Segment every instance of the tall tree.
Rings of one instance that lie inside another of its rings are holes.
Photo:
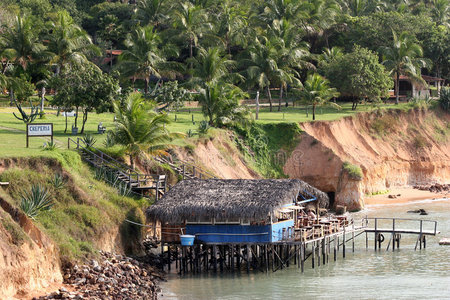
[[[55,20],[48,22],[47,27],[49,31],[48,38],[48,50],[51,52],[53,56],[50,62],[57,65],[57,75],[67,64],[76,63],[87,63],[86,54],[90,51],[98,54],[99,51],[97,47],[93,45],[89,35],[76,24],[74,22],[71,16],[65,11],[59,11],[56,16]]]
[[[279,42],[275,39],[269,39],[264,36],[254,39],[247,50],[247,56],[239,61],[244,69],[247,84],[251,87],[256,87],[259,91],[265,89],[269,100],[270,110],[271,112],[273,109],[272,96],[270,90],[271,84],[276,82],[282,73],[277,63],[280,56],[276,43]]]
[[[179,5],[174,14],[174,25],[175,33],[173,38],[179,41],[184,47],[187,46],[189,50],[189,58],[192,59],[194,55],[194,50],[199,44],[199,40],[212,29],[212,26],[208,19],[208,16],[206,12],[201,6],[197,6],[189,2],[184,2]],[[189,67],[192,68],[192,62]]]
[[[316,107],[328,103],[334,106],[338,107],[337,105],[328,101],[331,99],[339,95],[335,88],[331,88],[329,85],[329,81],[318,74],[314,72],[314,74],[308,76],[307,80],[303,83],[303,88],[300,93],[302,99],[299,101],[305,102],[308,104],[312,105],[313,111],[313,120],[315,120]]]
[[[396,104],[399,104],[399,88],[400,76],[403,75],[409,76],[410,80],[425,84],[421,76],[421,68],[425,68],[431,64],[427,59],[422,58],[423,54],[423,51],[420,45],[415,42],[413,37],[405,31],[399,36],[393,31],[393,42],[391,46],[382,48],[383,58],[383,63],[395,78],[395,88]]]
[[[0,37],[0,51],[3,57],[5,57],[13,62],[16,67],[22,68],[22,70],[26,70],[31,61],[37,62],[42,59],[48,58],[48,54],[45,47],[41,42],[39,36],[40,28],[36,28],[36,23],[33,17],[28,15],[17,15],[15,21],[12,27],[5,27]]]
[[[135,17],[139,22],[141,26],[152,25],[157,27],[163,22],[167,20],[169,16],[167,15],[168,11],[169,1],[165,0],[138,0],[136,4],[136,13]]]
[[[114,102],[114,109],[116,120],[116,127],[112,132],[113,141],[117,144],[125,147],[127,155],[129,155],[131,167],[135,169],[135,159],[140,153],[144,152],[152,154],[159,154],[168,148],[168,143],[175,137],[179,137],[181,134],[171,133],[168,131],[167,126],[170,122],[168,115],[155,112],[157,105],[153,102],[145,101],[139,93],[133,93],[128,96],[123,105],[119,102]]]
[[[121,75],[125,77],[133,77],[133,82],[137,79],[143,79],[145,82],[145,93],[147,96],[151,75],[159,78],[166,62],[160,47],[162,42],[160,35],[155,31],[153,26],[149,25],[148,26],[136,28],[131,34],[129,34],[125,42],[127,48],[119,57],[119,64],[118,66],[121,71]]]

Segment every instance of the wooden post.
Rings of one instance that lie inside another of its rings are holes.
[[[232,243],[230,246],[230,267],[232,271],[233,273],[234,271],[234,246]]]
[[[375,237],[374,244],[375,252],[377,249],[377,237],[378,239],[377,234],[377,218],[375,218],[374,233]]]
[[[355,229],[354,222],[352,219],[352,252],[355,252]]]
[[[343,252],[343,258],[345,258],[345,252],[346,248],[345,250],[346,245],[345,247],[346,239],[346,228],[344,224],[343,237],[343,246],[342,244],[343,248],[342,246]]]
[[[171,249],[169,243],[168,245],[168,269],[169,273],[171,269]]]
[[[334,261],[338,260],[337,259],[337,236],[335,236],[334,239]]]
[[[250,271],[250,247],[248,243],[246,246],[246,250],[247,266],[247,273],[251,272]]]
[[[312,259],[312,268],[316,267],[315,266],[315,243],[317,242],[313,241],[312,244],[312,255],[311,253],[312,257],[311,255]]]
[[[237,245],[237,251],[236,249],[237,255],[237,266],[240,271],[241,263],[241,246],[239,245]]]
[[[321,254],[322,248],[321,250],[322,241],[324,240],[320,241],[321,240],[317,241],[317,249],[318,247],[317,256],[318,256],[317,259],[318,257],[317,262],[317,266],[320,266],[321,264]]]
[[[304,270],[305,253],[305,247],[306,245],[303,241],[300,246],[301,247],[300,250],[300,257],[301,271],[303,274]]]
[[[419,246],[421,250],[422,248],[422,234],[423,226],[423,222],[424,221],[420,220],[420,236],[419,234],[420,241],[420,245]]]
[[[224,268],[224,264],[223,266],[224,260],[224,247],[223,245],[219,245],[219,256],[220,262],[219,260],[220,271],[223,272]]]
[[[217,250],[216,245],[213,245],[212,248],[212,254],[211,252],[213,263],[213,271],[216,272],[217,272]]]
[[[392,244],[392,251],[396,250],[395,249],[395,219],[393,219],[393,231],[392,235],[393,233],[392,239],[393,237]]]

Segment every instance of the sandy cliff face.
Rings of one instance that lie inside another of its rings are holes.
[[[0,208],[1,212],[0,217],[0,254],[0,299],[22,298],[31,293],[62,282],[62,275],[60,269],[60,261],[58,251],[53,242],[36,227],[29,218],[19,211],[11,206],[4,199],[0,198]]]
[[[335,205],[345,205],[350,210],[363,208],[364,204],[364,194],[387,190],[391,187],[436,182],[444,183],[450,181],[450,114],[417,109],[408,112],[394,111],[366,113],[332,122],[320,122],[304,123],[300,125],[305,132],[300,142],[287,161],[284,167],[284,172],[292,178],[300,178],[312,184],[335,197]],[[361,167],[364,176],[361,181],[351,179],[342,169],[342,164],[346,161]]]

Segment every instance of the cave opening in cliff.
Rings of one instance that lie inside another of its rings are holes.
[[[330,208],[334,207],[335,197],[335,192],[327,192],[327,194],[329,198],[329,206]]]

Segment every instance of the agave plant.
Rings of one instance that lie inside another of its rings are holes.
[[[40,212],[50,210],[54,204],[50,197],[49,193],[45,188],[40,185],[32,185],[31,190],[23,192],[21,198],[20,208],[27,216],[33,219],[37,217]]]
[[[104,146],[107,148],[109,148],[115,145],[115,142],[111,133],[111,131],[107,131],[106,138],[104,141]]]
[[[50,141],[46,143],[44,143],[43,148],[43,150],[49,151],[53,151],[57,149],[58,147],[58,146],[55,142],[51,141]]]
[[[441,89],[440,94],[439,103],[442,108],[443,109],[450,112],[450,88],[446,87]]]
[[[94,138],[91,134],[85,134],[82,139],[84,143],[88,148],[93,146],[96,142],[95,136]]]
[[[66,180],[64,178],[62,174],[58,173],[56,173],[53,178],[50,179],[50,183],[56,191],[57,190],[62,189],[65,185],[66,184]]]
[[[198,130],[199,133],[202,134],[206,134],[210,128],[210,127],[209,123],[205,120],[202,120],[199,125]]]
[[[130,197],[132,192],[131,189],[127,184],[123,182],[117,181],[115,185],[114,183],[114,187],[118,190],[119,195],[128,197],[129,195]]]

